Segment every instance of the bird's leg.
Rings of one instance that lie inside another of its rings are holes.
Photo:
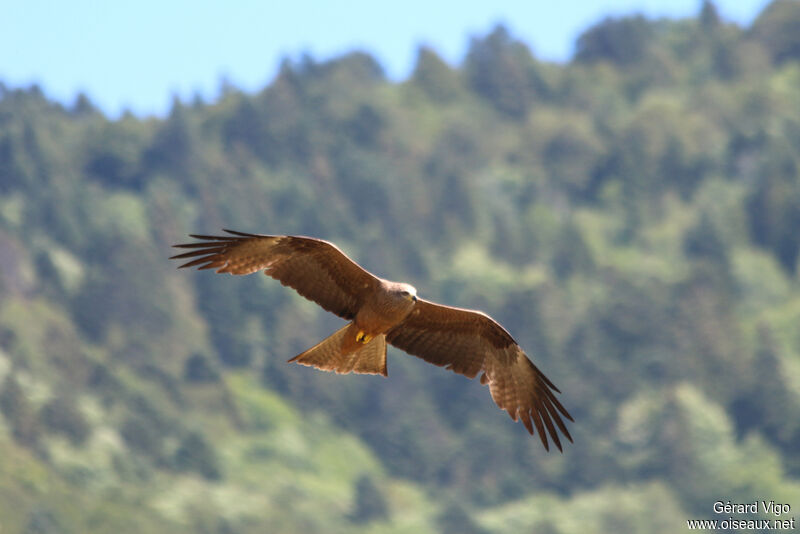
[[[367,344],[373,337],[372,335],[368,334],[363,331],[359,331],[356,337],[356,341],[363,344]]]

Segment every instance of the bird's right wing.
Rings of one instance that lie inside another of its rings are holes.
[[[225,230],[230,236],[191,235],[197,242],[174,245],[175,248],[194,249],[174,256],[169,259],[192,259],[179,268],[216,269],[216,273],[228,273],[236,275],[248,274],[261,270],[325,309],[345,319],[352,320],[360,308],[366,295],[375,290],[379,283],[379,279],[364,269],[331,243],[313,238],[298,236],[277,236],[254,234]]]

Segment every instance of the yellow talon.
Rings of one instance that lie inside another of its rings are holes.
[[[364,344],[368,343],[373,337],[372,335],[367,334],[363,331],[359,331],[357,334],[356,339],[357,342]]]

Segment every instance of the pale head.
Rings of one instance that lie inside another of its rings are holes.
[[[389,292],[392,295],[415,303],[417,299],[417,292],[416,288],[409,284],[397,282],[388,282],[387,284]]]

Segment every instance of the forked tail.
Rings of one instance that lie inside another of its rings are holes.
[[[316,345],[288,361],[328,371],[333,371],[340,374],[346,374],[352,372],[362,374],[379,374],[387,377],[386,358],[386,346],[385,335],[377,335],[364,345],[355,341],[357,330],[354,324],[350,323]]]

